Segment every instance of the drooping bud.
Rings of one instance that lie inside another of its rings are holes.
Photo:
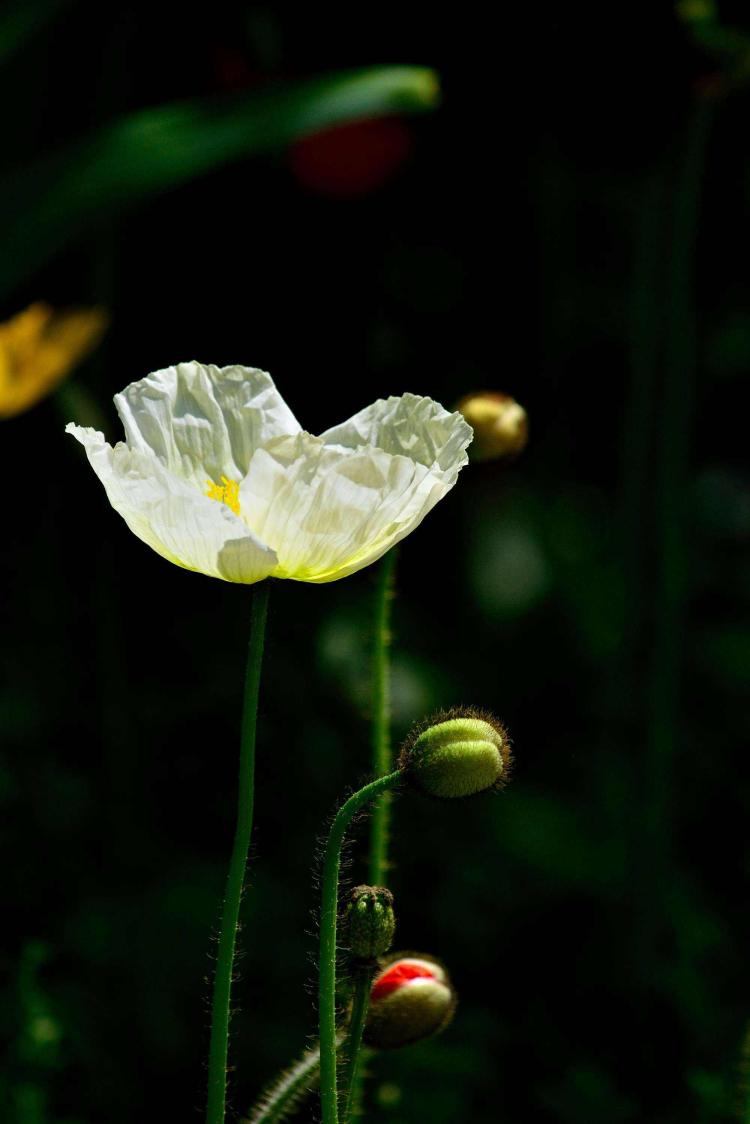
[[[528,418],[525,409],[509,395],[499,392],[486,391],[469,394],[460,400],[456,408],[474,429],[474,439],[469,451],[471,458],[477,460],[484,460],[515,457],[525,448],[528,438]]]
[[[470,796],[499,786],[507,781],[511,762],[510,742],[504,727],[489,714],[468,709],[442,713],[417,728],[407,740],[401,752],[399,766],[418,788],[430,795],[442,798],[456,798]]]
[[[351,955],[357,960],[372,960],[388,952],[391,946],[395,930],[395,917],[393,907],[393,897],[390,891],[383,887],[360,885],[353,890],[345,915],[347,930],[347,939]]]
[[[455,993],[445,968],[435,959],[420,953],[411,955],[400,954],[391,958],[376,976],[371,987],[369,1008],[363,1038],[366,1045],[379,1049],[398,1048],[431,1036],[443,1030],[451,1020],[456,1006]]]

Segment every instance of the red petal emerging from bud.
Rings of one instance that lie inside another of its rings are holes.
[[[455,997],[447,974],[442,966],[432,958],[417,956],[395,956],[376,977],[371,989],[370,1006],[364,1034],[364,1042],[371,1047],[383,1049],[405,1046],[439,1032],[449,1023],[455,1007]]]
[[[409,981],[418,978],[428,978],[437,979],[437,974],[423,965],[408,961],[400,961],[395,964],[379,977],[374,982],[371,992],[371,1001],[376,1002]]]

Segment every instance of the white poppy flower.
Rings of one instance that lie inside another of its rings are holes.
[[[135,534],[166,559],[182,567],[233,582],[253,583],[270,576],[319,583],[340,579],[372,563],[417,526],[432,507],[451,489],[466,458],[473,431],[459,413],[451,413],[429,398],[408,394],[375,402],[349,420],[317,437],[303,431],[266,372],[241,366],[219,367],[190,362],[154,372],[114,397],[127,439],[112,448],[100,432],[70,424],[65,428],[82,443],[111,503]]]

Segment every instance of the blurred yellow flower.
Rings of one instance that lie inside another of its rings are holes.
[[[460,400],[456,407],[473,429],[474,437],[472,448],[472,459],[485,460],[516,457],[525,448],[528,438],[528,419],[525,409],[509,395],[499,392],[488,391],[469,394]]]
[[[114,400],[125,429],[126,441],[110,447],[102,433],[70,423],[66,428],[82,445],[111,502],[133,532],[159,554],[179,566],[228,581],[250,584],[270,576],[314,583],[334,582],[371,564],[414,529],[455,483],[473,433],[459,413],[450,413],[430,398],[409,394],[377,401],[344,422],[315,437],[303,430],[265,371],[239,366],[219,367],[190,362],[157,371],[125,388]]]
[[[12,417],[32,407],[49,394],[99,343],[107,326],[108,318],[106,312],[99,308],[78,309],[58,312],[45,303],[37,302],[0,325],[0,418]]]

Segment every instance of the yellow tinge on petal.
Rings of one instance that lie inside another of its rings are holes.
[[[107,313],[101,308],[82,309],[58,312],[45,303],[37,302],[4,323],[0,323],[0,417],[10,417],[24,412],[49,394],[100,341],[108,323]]]
[[[207,487],[206,495],[210,498],[219,502],[223,502],[235,515],[240,516],[239,487],[239,482],[228,478],[222,474],[220,484],[216,484],[209,480],[206,481]]]

